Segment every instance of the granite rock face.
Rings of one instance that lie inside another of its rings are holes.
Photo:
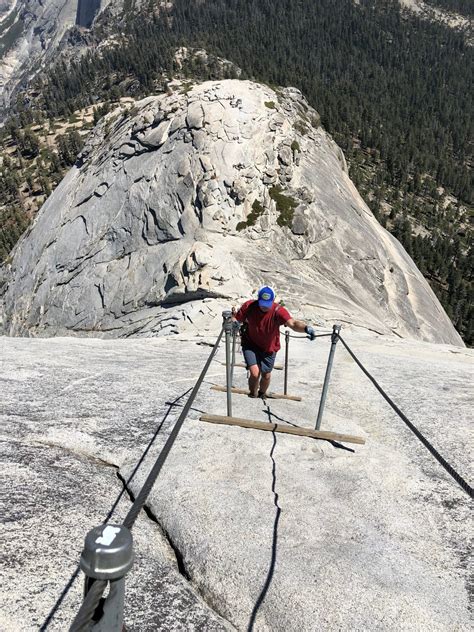
[[[110,113],[92,133],[78,161],[44,205],[31,228],[15,248],[11,264],[4,270],[4,332],[10,335],[37,335],[152,336],[189,329],[201,331],[213,326],[222,308],[248,297],[260,284],[271,284],[295,316],[329,322],[347,322],[381,332],[461,345],[461,340],[428,285],[400,244],[379,225],[350,181],[342,152],[319,125],[319,117],[296,88],[288,88],[277,91],[248,81],[229,80],[190,86],[177,84],[169,94],[143,99],[132,112],[120,110]]]
[[[155,455],[175,413],[174,408],[150,396],[155,389],[164,395],[166,384],[170,385],[169,375],[159,376],[150,344],[157,341],[142,340],[113,366],[101,340],[90,358],[94,367],[92,374],[82,371],[81,344],[92,341],[53,339],[35,341],[46,346],[13,349],[8,343],[32,344],[32,340],[0,338],[1,428],[0,452],[2,464],[0,502],[0,529],[2,544],[2,563],[0,573],[0,629],[4,632],[34,632],[40,629],[77,565],[86,532],[102,523],[112,510],[111,524],[121,524],[132,503],[118,474],[120,465],[132,457],[138,460],[156,430],[161,430],[152,451]],[[212,611],[188,581],[180,574],[176,556],[157,524],[142,512],[133,529],[135,560],[133,568],[127,577],[127,598],[125,608],[127,630],[138,632],[226,631],[234,629]],[[68,629],[82,600],[83,577],[78,577],[47,629],[63,632]],[[200,362],[203,348],[192,345],[187,355],[191,362]],[[165,392],[173,401],[183,392],[183,384],[177,383]],[[169,344],[169,351],[160,356],[160,362],[169,362],[175,353]],[[10,352],[18,353],[19,362],[13,370]],[[120,401],[127,390],[126,413],[123,401],[117,408],[111,403]],[[54,359],[61,357],[59,371],[53,369]],[[71,356],[69,342],[79,344]],[[131,358],[140,370],[131,370]],[[5,372],[16,373],[12,381]],[[107,341],[120,346],[125,341]],[[17,389],[28,385],[23,394]]]
[[[0,48],[0,118],[8,114],[8,107],[17,88],[27,83],[50,62],[54,62],[59,51],[63,49],[68,32],[83,16],[89,20],[95,14],[95,9],[103,11],[108,7],[115,11],[120,11],[123,6],[123,0],[87,0],[88,4],[95,6],[82,7],[78,13],[78,0],[0,0],[0,33],[9,44]]]
[[[469,549],[472,501],[394,413],[338,343],[322,429],[362,436],[366,445],[336,444],[294,436],[200,422],[201,413],[226,414],[226,395],[210,389],[211,383],[225,383],[224,348],[219,350],[148,500],[149,515],[142,512],[132,531],[137,558],[126,582],[125,623],[129,632],[219,632],[230,629],[257,632],[356,631],[464,632],[472,629],[469,607]],[[39,630],[77,564],[86,532],[102,522],[122,491],[121,479],[128,480],[153,436],[157,439],[129,485],[135,496],[155,462],[208,355],[213,338],[171,338],[112,340],[68,338],[30,339],[0,337],[1,456],[0,529],[3,563],[0,567],[0,626],[1,632],[31,632]],[[344,327],[343,337],[419,430],[463,477],[472,485],[472,350],[405,340]],[[324,338],[314,342],[298,339],[290,343],[289,392],[303,397],[301,402],[233,396],[233,414],[237,417],[313,428],[330,341]],[[67,631],[82,599],[82,576],[76,582],[47,630]],[[117,505],[111,522],[121,524],[131,505],[126,492]],[[245,370],[235,367],[234,380],[239,388],[246,383]],[[282,390],[283,373],[275,370],[271,390]],[[180,563],[181,576],[170,542]]]
[[[13,0],[9,3],[8,12],[4,16],[0,28],[10,41],[10,45],[8,49],[0,51],[0,110],[6,112],[10,101],[11,95],[20,84],[34,74],[43,63],[51,58],[67,30],[75,24],[77,5],[77,0],[27,0],[23,3],[19,0]]]

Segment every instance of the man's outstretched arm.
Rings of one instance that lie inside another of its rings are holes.
[[[300,333],[306,333],[312,341],[314,339],[315,335],[314,329],[309,325],[307,325],[304,321],[293,319],[295,318],[291,318],[284,324],[294,331]]]

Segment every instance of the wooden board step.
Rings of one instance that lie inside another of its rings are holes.
[[[234,366],[236,367],[243,368],[247,368],[245,363],[235,363]],[[281,365],[274,365],[273,369],[276,370],[282,370],[285,368]],[[226,364],[226,362],[219,363],[225,366]]]
[[[289,426],[282,424],[278,424],[267,422],[262,422],[232,417],[206,414],[200,417],[201,421],[217,424],[228,425],[261,430],[266,431],[270,431],[308,437],[318,439],[348,443],[365,444],[365,439],[360,437],[327,431],[309,429],[300,427]]]
[[[267,392],[266,397],[269,399],[285,399],[295,401],[302,401],[302,398],[300,396],[279,394],[279,393]],[[232,393],[247,395],[249,395],[249,389],[244,389],[233,387],[231,390]],[[227,388],[224,386],[215,385],[210,388],[220,392],[226,392]]]

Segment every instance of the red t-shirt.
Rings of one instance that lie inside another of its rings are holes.
[[[238,321],[247,323],[247,328],[243,335],[243,345],[255,346],[262,351],[269,353],[275,352],[280,349],[280,332],[279,327],[292,318],[290,314],[285,308],[274,303],[271,309],[266,312],[261,311],[256,301],[250,300],[243,304],[235,315],[235,317]]]

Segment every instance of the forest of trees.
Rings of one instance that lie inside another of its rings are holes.
[[[80,63],[59,66],[43,88],[46,109],[50,116],[64,115],[93,102],[96,97],[119,90],[120,81],[133,77],[132,92],[142,95],[153,89],[163,73],[173,74],[172,52],[180,44],[202,46],[235,62],[249,76],[271,83],[285,85],[297,84],[322,115],[324,125],[347,148],[355,135],[367,147],[375,148],[384,162],[392,185],[397,186],[411,173],[421,175],[427,171],[435,175],[437,184],[448,187],[460,200],[472,203],[474,194],[472,172],[469,168],[473,127],[472,113],[473,99],[469,89],[473,68],[473,54],[460,35],[439,25],[403,18],[390,2],[374,16],[373,0],[361,0],[361,6],[354,6],[351,0],[294,3],[289,0],[211,0],[202,5],[176,0],[174,4],[172,29],[160,18],[140,17],[128,22],[125,45],[103,51],[101,55],[88,54]],[[200,74],[213,75],[208,69]]]
[[[209,0],[202,2],[175,0],[166,17],[164,7],[157,13],[124,15],[120,25],[122,40],[119,46],[101,49],[100,54],[92,51],[70,67],[60,63],[37,87],[42,96],[42,107],[47,117],[68,116],[77,109],[105,98],[115,99],[122,94],[139,96],[155,91],[178,72],[172,57],[178,46],[203,48],[237,64],[245,76],[274,85],[298,86],[321,115],[322,123],[345,151],[353,178],[378,219],[401,240],[429,280],[468,345],[473,343],[472,268],[467,210],[472,210],[474,191],[472,172],[473,100],[474,53],[461,33],[398,11],[397,4],[387,0],[338,0],[257,0]],[[205,66],[190,63],[186,71],[198,79],[220,78],[223,70],[215,62]],[[470,10],[463,0],[432,0],[432,4],[466,13]],[[107,36],[110,25],[99,19],[94,32],[98,41]],[[417,236],[417,226],[426,229],[424,238]]]
[[[77,156],[83,145],[83,139],[76,130],[57,135],[55,151],[47,147],[44,141],[32,128],[33,120],[28,120],[23,129],[20,117],[13,117],[7,122],[0,135],[0,147],[2,147],[2,161],[0,167],[0,198],[2,202],[2,208],[0,212],[0,261],[6,260],[13,247],[32,219],[32,209],[36,208],[34,202],[25,210],[23,200],[34,198],[43,201],[61,180],[66,170],[75,163]]]

